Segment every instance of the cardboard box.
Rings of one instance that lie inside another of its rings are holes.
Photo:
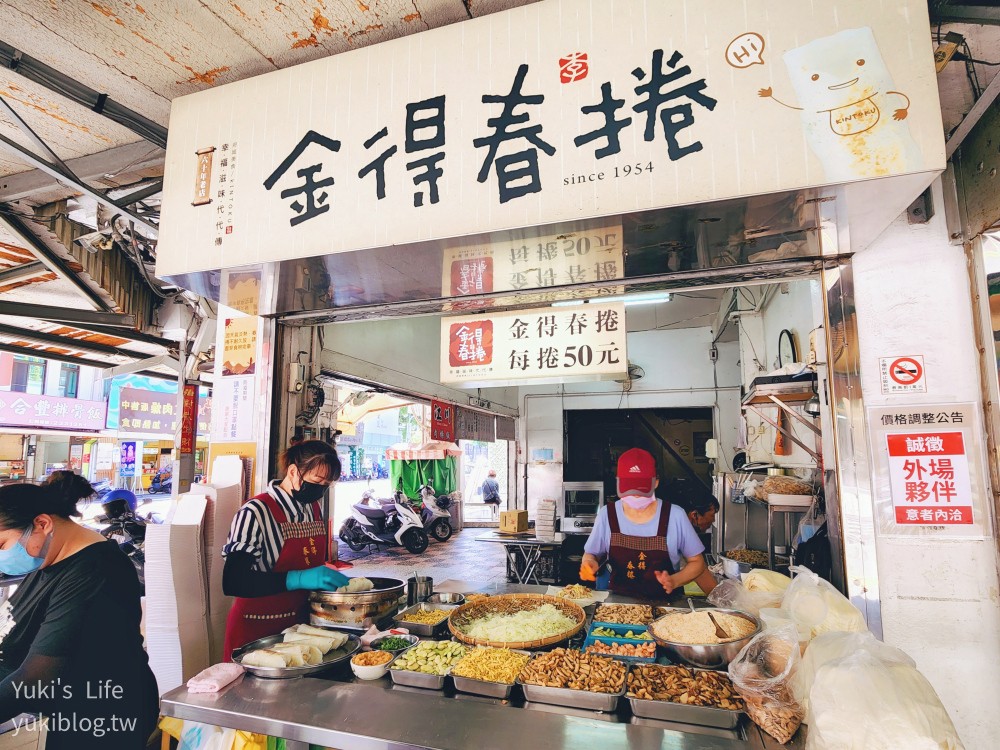
[[[525,510],[518,510],[514,511],[504,511],[500,513],[500,530],[504,532],[515,533],[524,532],[528,530],[528,512]]]

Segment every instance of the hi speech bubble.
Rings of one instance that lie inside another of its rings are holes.
[[[738,68],[747,68],[754,64],[764,64],[762,56],[765,46],[764,38],[756,32],[747,32],[738,36],[728,45],[725,56],[728,63],[732,66]]]

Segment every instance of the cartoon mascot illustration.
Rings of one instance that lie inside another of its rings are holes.
[[[760,89],[759,96],[799,111],[809,145],[822,163],[827,177],[833,181],[882,176],[917,170],[922,164],[920,152],[906,122],[911,100],[903,93],[896,90],[871,29],[865,27],[840,32],[786,52],[783,57],[800,106],[789,105],[775,97],[771,88]]]

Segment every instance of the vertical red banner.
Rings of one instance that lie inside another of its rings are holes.
[[[184,454],[193,454],[195,450],[198,409],[198,386],[194,384],[185,384],[183,394],[183,407],[181,423],[180,452]]]
[[[431,435],[432,439],[453,442],[455,431],[454,425],[455,421],[455,409],[453,405],[448,403],[435,400],[432,400],[431,405],[432,414]]]

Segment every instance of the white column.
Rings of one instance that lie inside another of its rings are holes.
[[[853,260],[863,396],[866,408],[959,402],[982,404],[967,264],[963,247],[950,245],[941,208],[928,224],[909,226],[904,215],[891,225],[875,243],[857,254]],[[878,537],[876,543],[884,638],[910,655],[938,692],[968,748],[994,747],[1000,730],[1000,680],[1000,606],[995,538],[956,541],[931,537]],[[879,377],[879,357],[923,354],[928,393],[883,395]],[[876,503],[890,493],[886,482],[873,477],[873,497]],[[939,181],[932,192],[935,206],[944,206]],[[992,507],[988,497],[983,507]]]

